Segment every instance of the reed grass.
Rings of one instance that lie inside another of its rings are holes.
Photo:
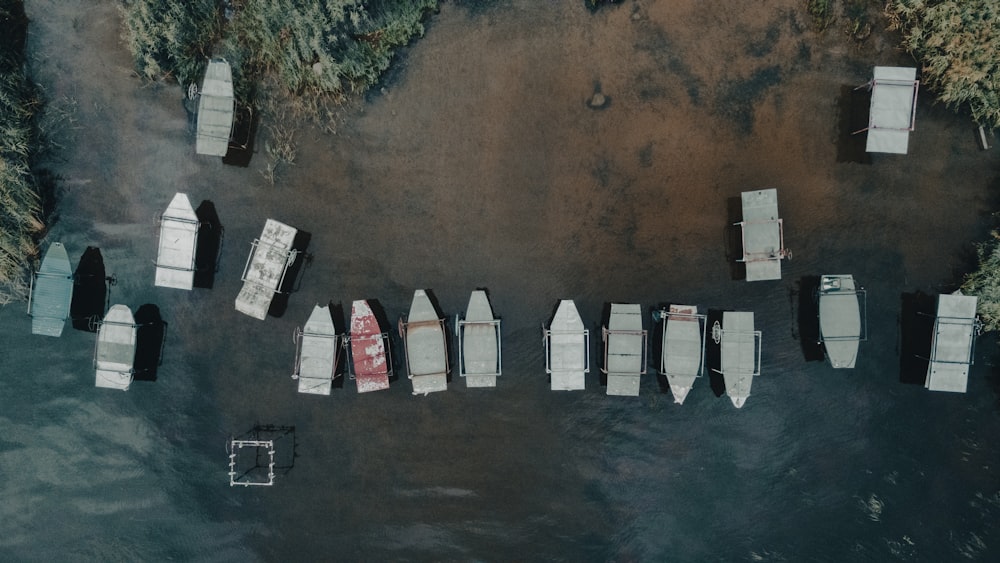
[[[977,270],[967,275],[964,280],[961,289],[965,294],[978,296],[978,302],[977,310],[985,331],[995,331],[1000,329],[1000,232],[994,230],[991,234],[991,239],[977,245],[977,251],[979,263]]]
[[[977,123],[990,128],[1000,127],[1000,2],[993,0],[890,0],[885,8],[890,30],[900,30],[903,35],[903,47],[914,55],[922,63],[922,81],[935,90],[938,100],[955,109],[968,108]]]
[[[23,72],[24,44],[27,22],[21,2],[17,0],[0,0],[0,305],[25,296],[24,280],[38,253],[36,238],[44,229],[41,200],[32,173],[31,165],[38,139],[34,123],[40,104],[36,91]]]

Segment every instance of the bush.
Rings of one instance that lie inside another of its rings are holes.
[[[992,331],[1000,329],[1000,232],[992,231],[992,239],[977,246],[979,265],[976,271],[966,276],[961,287],[962,292],[969,295],[974,295],[978,297],[978,311],[985,331]]]
[[[952,108],[968,106],[973,117],[979,124],[993,128],[1000,127],[1000,3],[994,0],[890,0],[885,9],[890,21],[889,29],[900,29],[903,34],[903,46],[922,62],[922,80],[936,91],[938,98]]]
[[[30,163],[36,143],[33,121],[39,106],[33,89],[23,73],[23,40],[27,23],[20,0],[0,0],[0,29],[5,33],[0,43],[0,303],[5,303],[22,292],[24,275],[31,261],[38,253],[35,237],[43,230],[40,199],[31,172]]]
[[[134,58],[136,69],[141,76],[150,80],[172,75],[183,85],[200,80],[213,44],[219,37],[222,19],[217,0],[122,0],[120,7],[124,25],[123,38]]]

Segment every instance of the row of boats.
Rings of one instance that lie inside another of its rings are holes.
[[[755,329],[753,312],[727,311],[711,327],[696,306],[673,305],[655,312],[654,319],[662,325],[658,372],[665,377],[677,403],[683,403],[697,378],[704,376],[706,340],[710,337],[719,348],[719,366],[711,368],[723,376],[727,394],[738,408],[749,398],[753,378],[760,374],[761,332]],[[329,307],[317,305],[305,325],[295,331],[296,355],[294,375],[301,393],[328,394],[338,374],[342,350],[348,352],[347,371],[360,393],[387,389],[393,372],[390,338],[367,300],[352,303],[349,332],[339,334]],[[978,324],[975,296],[940,295],[926,380],[927,389],[964,392]],[[295,248],[297,229],[273,219],[267,219],[260,237],[254,240],[241,277],[243,284],[234,304],[239,312],[263,321],[276,294],[283,292],[288,271],[302,251]],[[425,290],[415,290],[408,316],[399,319],[398,330],[404,345],[407,376],[416,395],[446,390],[450,371],[445,323]],[[857,285],[852,275],[822,275],[817,292],[820,339],[833,368],[854,368],[860,341],[867,340],[865,290]],[[646,368],[649,345],[640,304],[612,304],[606,325],[600,329],[604,350],[601,372],[606,378],[608,395],[637,395]],[[502,371],[500,319],[495,318],[485,290],[472,291],[464,318],[455,318],[459,373],[469,387],[494,387]],[[777,195],[774,189],[742,193],[744,220],[737,223],[743,234],[743,255],[748,281],[781,278],[780,260],[791,257],[783,242],[783,226],[777,212]],[[586,374],[590,373],[590,334],[572,300],[562,300],[544,333],[545,367],[553,390],[584,390]],[[162,216],[154,282],[155,286],[191,290],[194,284],[199,219],[186,194],[176,193]],[[59,337],[69,313],[74,277],[66,249],[58,242],[51,245],[33,279],[28,307],[33,333]],[[132,380],[138,326],[128,306],[116,303],[96,324],[98,338],[95,350],[96,386],[127,390]]]

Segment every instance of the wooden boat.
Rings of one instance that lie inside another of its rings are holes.
[[[866,152],[904,154],[908,153],[908,141],[910,132],[914,130],[916,107],[919,86],[915,67],[897,67],[875,66],[871,81],[857,88],[867,87],[871,92],[869,123],[866,128],[853,132],[855,134],[867,131]]]
[[[100,324],[95,351],[96,387],[124,390],[128,390],[133,377],[138,328],[131,311],[126,305],[118,304],[111,307]]]
[[[415,290],[408,316],[405,321],[401,318],[399,324],[400,335],[403,339],[406,355],[408,376],[412,383],[414,395],[426,395],[432,392],[446,391],[447,387],[447,376],[449,371],[444,322],[438,315],[425,290]]]
[[[32,278],[28,302],[28,313],[32,320],[32,334],[36,334],[57,337],[61,336],[67,318],[69,318],[73,289],[73,273],[66,249],[61,243],[55,242],[50,245],[42,261],[40,268]]]
[[[195,271],[195,255],[199,225],[199,220],[186,194],[176,193],[161,218],[158,251],[155,274],[155,286],[192,290]]]
[[[495,319],[486,291],[476,290],[471,293],[464,320],[456,320],[456,327],[459,343],[459,375],[465,379],[467,387],[495,387],[502,370],[500,324],[500,319]]]
[[[296,329],[294,336],[297,350],[295,367],[291,378],[298,380],[298,393],[330,395],[332,382],[336,377],[337,366],[341,347],[340,337],[336,332],[329,307],[316,305],[303,329]]]
[[[223,157],[227,154],[234,124],[235,100],[230,64],[223,58],[215,58],[208,62],[200,95],[197,118],[196,153]]]
[[[741,408],[750,394],[753,378],[759,375],[761,340],[761,332],[754,330],[754,314],[750,312],[727,312],[723,313],[722,326],[717,323],[713,327],[713,339],[721,345],[720,372],[723,376],[727,394],[736,408]]]
[[[818,307],[820,338],[832,367],[837,368],[855,368],[860,341],[866,339],[866,332],[862,320],[862,306],[865,296],[865,290],[857,287],[852,275],[822,275],[818,292]]]
[[[383,332],[368,302],[364,300],[353,301],[352,308],[349,340],[351,357],[351,378],[355,379],[359,393],[389,389],[389,378],[392,372],[390,358],[388,334]]]
[[[242,276],[243,286],[236,300],[236,310],[260,320],[265,319],[275,293],[281,290],[287,270],[295,260],[297,253],[292,247],[297,233],[296,229],[272,219],[267,219],[261,237],[254,241]]]
[[[741,227],[743,255],[738,261],[746,263],[746,281],[773,280],[781,278],[781,259],[791,257],[791,253],[784,247],[783,232],[783,221],[778,217],[777,196],[776,188],[741,193],[743,221],[736,224]]]
[[[620,396],[638,396],[642,375],[646,374],[647,331],[643,329],[641,305],[635,304],[615,304],[611,304],[608,325],[602,328],[602,337],[605,347],[603,372],[608,376],[606,394]]]
[[[671,305],[668,310],[662,311],[660,315],[664,322],[664,328],[662,338],[661,370],[668,382],[676,404],[683,404],[695,381],[704,374],[705,352],[705,339],[707,328],[707,317],[698,313],[697,306]]]
[[[585,374],[589,372],[589,332],[585,327],[573,300],[561,300],[550,324],[550,328],[543,331],[543,342],[545,347],[546,371],[550,376],[551,390],[581,390],[585,388]]]
[[[955,291],[955,294],[939,295],[937,313],[935,320],[928,368],[925,384],[927,390],[966,393],[970,367],[974,361],[974,349],[975,339],[981,329],[981,325],[976,315],[978,300],[976,296],[967,296]]]

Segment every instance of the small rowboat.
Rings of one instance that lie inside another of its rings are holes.
[[[303,329],[296,329],[294,336],[297,349],[296,362],[292,378],[298,380],[298,393],[330,395],[332,382],[336,377],[337,366],[341,347],[340,339],[332,319],[329,307],[316,305]]]
[[[399,324],[400,334],[404,341],[406,356],[408,376],[412,383],[414,395],[426,395],[432,392],[446,391],[447,387],[447,376],[449,371],[444,322],[438,315],[425,290],[415,290],[407,320],[400,319]]]
[[[131,311],[126,305],[118,304],[111,307],[99,326],[94,361],[96,372],[95,387],[128,390],[133,378],[138,329]]]
[[[573,300],[561,300],[550,324],[549,329],[543,330],[543,342],[545,347],[546,371],[550,376],[551,390],[581,390],[585,388],[585,374],[589,372],[589,332],[585,327]]]
[[[69,317],[73,290],[73,274],[67,252],[61,243],[56,242],[51,244],[43,259],[39,270],[33,275],[29,297],[28,313],[32,318],[32,334],[37,334],[56,337],[60,337],[65,325],[65,320]]]
[[[195,255],[199,225],[199,220],[186,194],[176,193],[161,218],[159,242],[154,285],[163,287],[192,290],[195,271]]]
[[[696,379],[704,374],[705,350],[705,339],[707,327],[707,319],[705,315],[700,315],[696,306],[678,305],[671,305],[667,311],[661,311],[660,317],[665,321],[662,342],[661,373],[665,374],[676,404],[683,404]]]
[[[497,379],[501,374],[501,349],[500,320],[494,318],[487,294],[480,289],[471,293],[464,320],[457,320],[456,327],[459,343],[459,375],[464,378],[468,387],[495,387]]]
[[[607,394],[621,396],[639,396],[641,377],[646,373],[647,331],[643,329],[641,305],[635,304],[615,304],[611,304],[608,325],[602,328],[602,337],[605,345],[604,366],[602,370],[607,376]]]
[[[281,290],[287,270],[295,260],[297,253],[292,247],[297,233],[296,229],[272,219],[267,219],[261,237],[254,241],[242,277],[244,284],[236,300],[236,310],[260,320],[265,319],[275,294]]]
[[[391,369],[388,334],[382,331],[381,327],[368,302],[364,300],[356,300],[352,305],[350,332],[348,339],[352,370],[350,376],[356,381],[358,392],[363,393],[388,389]]]
[[[713,337],[721,346],[721,364],[719,372],[723,375],[727,394],[736,408],[742,408],[750,394],[753,378],[759,375],[761,343],[761,332],[754,330],[754,314],[750,312],[727,312],[723,313],[722,326],[717,323],[713,327]]]
[[[949,295],[939,295],[937,312],[931,346],[931,352],[925,385],[927,390],[966,393],[969,371],[974,359],[974,349],[975,339],[982,327],[976,314],[978,300],[977,296],[967,296],[957,292]]]
[[[858,354],[859,342],[866,339],[865,326],[862,321],[862,303],[865,298],[865,290],[856,286],[852,275],[822,275],[818,292],[818,307],[820,338],[832,367],[837,368],[854,368]]]
[[[743,255],[738,261],[746,263],[746,281],[773,280],[781,278],[781,259],[791,257],[791,253],[784,247],[783,230],[783,221],[778,216],[777,189],[765,189],[741,193],[743,221],[735,224],[741,227]]]

